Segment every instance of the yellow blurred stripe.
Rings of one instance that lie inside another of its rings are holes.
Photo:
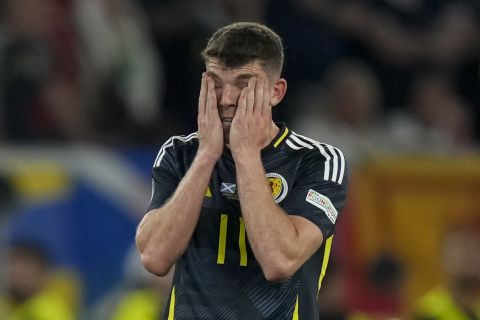
[[[318,297],[318,293],[320,290],[323,279],[325,275],[329,260],[331,249],[333,237],[333,235],[326,239],[324,255],[321,271],[319,278],[318,287],[317,297]]]
[[[226,243],[227,228],[228,222],[228,215],[226,214],[221,214],[220,224],[219,239],[218,255],[217,260],[217,264],[224,264],[225,259]]]
[[[293,315],[292,320],[299,320],[298,309],[299,308],[298,303],[298,296],[297,294],[295,307]]]
[[[247,259],[246,240],[246,234],[244,221],[243,217],[239,217],[240,221],[239,240],[240,260],[240,266],[247,266]]]
[[[65,168],[55,163],[49,162],[38,162],[30,164],[19,166],[13,169],[11,179],[14,190],[20,195],[24,197],[36,200],[49,199],[64,196],[71,190],[72,181]]]
[[[175,312],[175,285],[172,289],[171,297],[170,300],[169,311],[168,320],[174,320]]]

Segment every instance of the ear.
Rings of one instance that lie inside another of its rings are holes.
[[[275,82],[273,90],[273,94],[271,98],[270,102],[272,106],[275,106],[280,103],[283,99],[286,93],[287,89],[287,82],[284,78],[280,78],[275,81]]]

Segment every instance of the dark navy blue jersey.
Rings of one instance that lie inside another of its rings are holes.
[[[294,319],[309,320],[318,318],[317,297],[328,262],[336,220],[345,203],[348,174],[347,162],[339,149],[295,133],[281,123],[279,133],[269,146],[261,151],[262,160],[275,202],[289,215],[297,215],[309,220],[319,228],[324,236],[323,244],[292,277],[280,282],[271,283],[266,280],[249,244],[238,198],[235,163],[227,147],[215,166],[205,195],[198,223],[186,250],[177,262],[169,300],[164,309],[163,320],[207,319],[252,320],[260,319],[289,320]],[[174,192],[192,163],[198,149],[199,142],[197,132],[186,136],[174,136],[163,145],[158,154],[153,167],[152,194],[149,210],[160,207]]]

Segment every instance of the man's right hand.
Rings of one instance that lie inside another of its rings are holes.
[[[218,112],[216,95],[215,90],[215,84],[214,80],[204,73],[202,75],[201,88],[199,98],[198,116],[197,120],[198,124],[199,148],[197,155],[208,158],[216,162],[220,157],[223,151],[224,144],[223,137],[223,127]]]
[[[198,123],[199,149],[195,158],[185,175],[181,179],[174,193],[158,208],[150,210],[144,217],[137,230],[136,243],[141,256],[142,262],[146,269],[155,274],[161,276],[166,275],[171,267],[178,261],[187,248],[200,216],[204,199],[215,164],[223,152],[223,127],[218,113],[215,89],[215,82],[205,74],[203,74],[199,100]]]

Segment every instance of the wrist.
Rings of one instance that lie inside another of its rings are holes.
[[[232,156],[237,167],[240,166],[246,166],[248,167],[259,163],[261,164],[262,163],[261,158],[261,151],[259,150],[244,150],[242,151],[232,152]]]
[[[219,158],[219,156],[213,153],[206,150],[199,149],[195,157],[195,163],[199,164],[199,165],[213,168]]]

